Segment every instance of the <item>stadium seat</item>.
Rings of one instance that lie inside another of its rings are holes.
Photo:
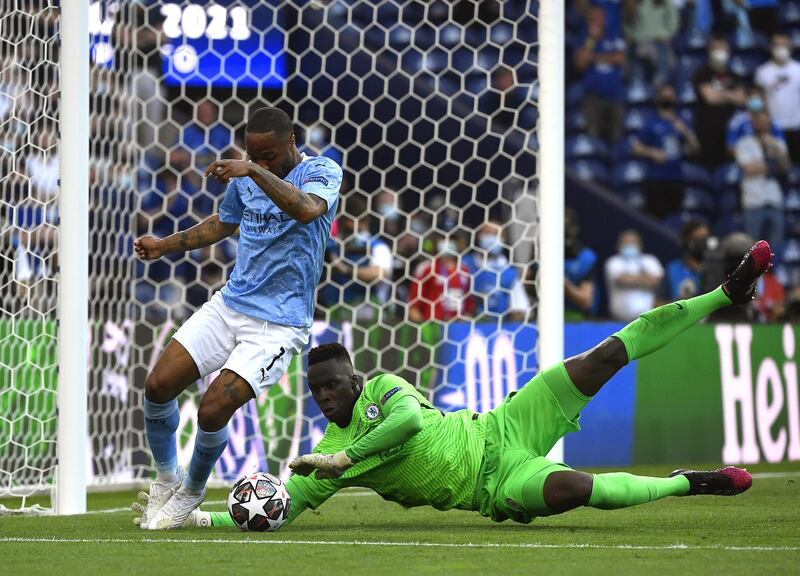
[[[586,160],[582,159],[574,162],[569,162],[567,165],[573,172],[577,178],[587,181],[592,181],[607,184],[609,180],[608,170],[604,163],[594,160]]]
[[[627,87],[626,96],[626,101],[629,106],[633,106],[652,105],[654,97],[654,88],[651,84],[639,81],[634,81]]]
[[[707,190],[713,189],[713,181],[711,175],[703,166],[688,162],[682,162],[682,171],[687,185],[690,185],[703,188]]]
[[[741,172],[737,164],[733,163],[729,163],[719,168],[714,172],[713,177],[714,188],[718,190],[722,190],[729,187],[738,186],[741,179]]]
[[[737,212],[732,212],[730,213],[721,213],[716,220],[714,224],[714,229],[717,235],[721,237],[724,237],[731,233],[741,231],[743,227],[741,214]]]
[[[647,117],[654,113],[654,109],[650,107],[646,107],[642,106],[642,107],[633,108],[626,111],[624,122],[624,127],[627,135],[638,132],[641,130]]]
[[[628,160],[635,159],[637,158],[633,151],[632,145],[633,143],[633,136],[628,136],[615,143],[612,150],[612,159],[615,164]]]
[[[778,12],[778,18],[779,22],[782,26],[787,28],[796,25],[800,25],[800,2],[790,0],[788,1],[781,2],[781,8]]]
[[[734,187],[729,187],[718,192],[718,208],[721,213],[733,213],[739,211],[739,204],[740,192],[738,188]]]
[[[637,186],[630,187],[622,191],[622,194],[628,204],[632,207],[640,210],[644,208],[645,198],[643,189]]]
[[[703,188],[695,187],[686,187],[684,196],[683,205],[684,210],[708,213],[712,212],[716,208],[716,203],[713,195]]]
[[[568,160],[587,159],[599,160],[603,162],[607,162],[610,156],[608,146],[600,140],[581,133],[580,135],[567,139],[565,146],[565,155]]]
[[[611,180],[612,186],[621,189],[627,188],[634,184],[639,184],[644,181],[646,174],[646,166],[643,161],[633,160],[628,160],[614,166],[611,176]]]
[[[580,109],[578,109],[571,112],[565,116],[565,128],[567,137],[581,133],[585,131],[586,125],[585,117]]]
[[[681,54],[690,53],[704,55],[706,50],[708,38],[705,32],[698,28],[693,27],[686,31],[678,33],[673,40],[673,46],[676,53]]]
[[[784,208],[788,211],[800,211],[800,188],[792,187],[786,191],[785,196]]]
[[[740,78],[749,82],[753,75],[757,67],[770,59],[759,51],[746,52],[748,53],[737,54],[732,57],[730,61],[730,68],[733,73]]]

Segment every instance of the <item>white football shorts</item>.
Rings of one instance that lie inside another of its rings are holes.
[[[271,385],[277,383],[287,370],[292,359],[307,344],[311,328],[285,326],[255,318],[233,310],[226,305],[219,291],[187,320],[173,336],[190,354],[203,377],[221,369],[231,370],[249,382],[257,396]]]

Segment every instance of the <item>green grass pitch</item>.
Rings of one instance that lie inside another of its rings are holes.
[[[366,491],[346,491],[334,497],[316,512],[308,511],[292,525],[277,533],[243,533],[233,529],[200,529],[145,533],[132,524],[133,513],[126,511],[135,494],[131,492],[90,495],[91,514],[71,517],[0,517],[0,573],[11,575],[34,574],[174,574],[178,573],[257,574],[505,574],[709,574],[800,574],[800,465],[791,465],[750,467],[756,475],[751,491],[736,497],[671,498],[638,507],[610,512],[582,509],[559,516],[539,519],[527,526],[507,522],[498,525],[474,513],[459,511],[443,513],[427,508],[405,510]],[[211,490],[205,508],[223,511],[225,490]],[[665,475],[670,470],[640,467],[628,470],[639,474]]]

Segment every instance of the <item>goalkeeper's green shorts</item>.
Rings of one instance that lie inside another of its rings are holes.
[[[487,413],[487,435],[482,473],[482,487],[478,487],[477,496],[480,513],[499,522],[509,518],[522,523],[530,523],[534,517],[553,514],[544,503],[543,492],[545,479],[551,472],[571,469],[565,465],[551,461],[544,457],[565,433],[581,430],[578,422],[580,413],[590,399],[579,392],[570,379],[563,363],[538,374],[520,390],[509,395],[500,406]],[[522,498],[523,486],[528,492]]]

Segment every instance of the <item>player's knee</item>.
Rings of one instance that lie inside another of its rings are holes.
[[[219,430],[225,426],[230,418],[227,407],[209,398],[205,395],[198,410],[198,426],[203,430],[210,432]]]
[[[146,378],[145,387],[145,397],[152,402],[161,403],[165,403],[173,400],[176,396],[172,392],[170,384],[167,379],[163,378],[157,370],[153,370]]]
[[[552,512],[563,512],[587,505],[591,497],[593,482],[593,478],[590,474],[574,471],[559,471],[549,475],[545,481],[544,490],[545,503]]]

